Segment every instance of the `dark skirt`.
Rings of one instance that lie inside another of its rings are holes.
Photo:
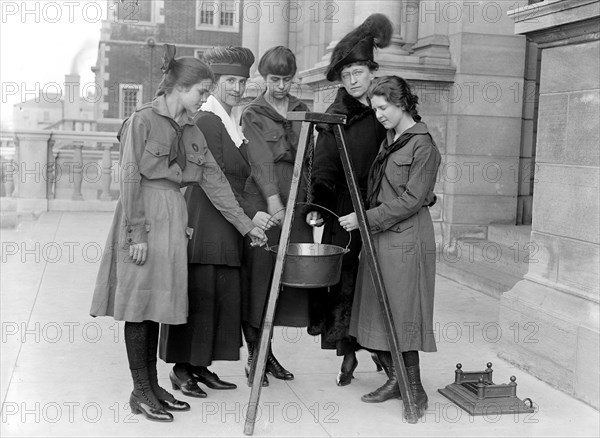
[[[241,299],[241,287],[240,268],[220,265],[189,264],[188,269],[188,284],[189,308],[188,323],[180,325],[161,325],[159,357],[169,363],[189,363],[195,366],[209,366],[213,360],[226,360],[235,361],[239,360],[239,350],[242,345],[240,313]]]
[[[260,329],[269,294],[274,264],[274,255],[262,248],[250,247],[250,240],[245,237],[245,252],[242,269],[242,278],[244,291],[242,295],[242,320],[248,323],[253,327]],[[309,299],[310,289],[302,289],[283,286],[280,291],[277,303],[277,307],[274,319],[274,325],[280,326],[303,327],[308,326],[309,316]]]
[[[321,348],[335,350],[337,355],[341,356],[359,349],[356,339],[349,335],[349,329],[359,263],[358,256],[362,246],[359,230],[352,231],[351,241],[348,232],[341,227],[336,217],[323,213],[328,219],[325,225],[321,242],[323,243],[346,247],[350,239],[349,252],[344,255],[342,271],[340,282],[330,287],[326,294],[315,295],[311,301],[310,334],[321,334]],[[334,210],[340,217],[355,210],[349,193],[343,193],[338,196]]]

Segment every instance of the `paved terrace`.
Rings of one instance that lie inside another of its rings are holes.
[[[153,423],[130,413],[127,403],[132,384],[128,370],[121,325],[108,318],[93,319],[87,315],[101,252],[112,217],[111,213],[55,213],[43,214],[37,222],[24,222],[17,229],[1,231],[2,255],[1,289],[2,343],[1,362],[2,436],[103,436],[124,437],[181,436],[224,437],[243,436],[244,416],[250,393],[243,372],[244,350],[240,362],[218,362],[212,367],[219,375],[238,384],[235,391],[208,391],[207,399],[190,399],[176,393],[191,404],[191,412],[176,413],[174,423]],[[372,436],[511,436],[599,436],[599,413],[595,409],[560,392],[497,357],[497,341],[501,335],[515,337],[521,342],[535,342],[536,333],[518,326],[513,333],[498,333],[496,300],[438,276],[435,311],[438,353],[421,355],[423,381],[430,398],[430,407],[425,417],[415,426],[402,420],[402,403],[398,400],[372,405],[361,403],[360,396],[385,382],[367,353],[360,352],[356,378],[350,386],[340,388],[334,384],[340,361],[329,351],[320,350],[318,340],[306,334],[306,330],[277,328],[274,337],[274,349],[281,362],[295,373],[296,379],[290,383],[271,379],[271,386],[263,389],[261,396],[261,415],[255,426],[255,436],[367,437]],[[462,362],[466,371],[483,369],[488,361],[493,362],[495,383],[508,383],[511,375],[517,376],[519,398],[530,397],[539,408],[535,414],[471,417],[436,391],[454,380],[455,363]],[[159,361],[159,376],[163,385],[170,389],[168,374],[170,366]]]

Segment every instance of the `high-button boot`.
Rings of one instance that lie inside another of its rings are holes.
[[[406,368],[409,384],[410,390],[412,394],[417,410],[417,415],[419,418],[423,416],[428,407],[428,397],[422,385],[420,377],[420,369],[419,364],[415,366],[410,366]]]
[[[151,421],[169,422],[174,420],[172,414],[166,411],[152,389],[148,368],[149,335],[151,331],[151,322],[145,321],[139,323],[125,322],[124,335],[128,361],[133,380],[134,388],[129,400],[131,409],[134,414],[143,413]]]
[[[164,409],[174,411],[186,411],[190,410],[190,405],[186,402],[178,400],[170,393],[159,385],[157,375],[157,371],[156,367],[157,361],[148,361],[148,372],[151,389],[161,403]]]
[[[360,398],[363,402],[372,403],[380,403],[395,398],[401,398],[401,394],[398,385],[397,373],[392,360],[391,353],[388,351],[380,351],[376,353],[383,368],[386,372],[388,376],[387,382],[382,386],[370,393],[364,395]]]
[[[129,401],[131,410],[135,414],[144,414],[147,419],[154,421],[165,422],[169,422],[173,421],[173,416],[165,410],[160,402],[154,394],[151,388],[147,368],[140,369],[132,369],[131,372],[134,384],[134,388]]]
[[[250,378],[250,372],[255,355],[256,348],[256,344],[253,342],[247,342],[248,355],[248,359],[245,368],[245,373],[248,380],[248,386],[252,386],[252,381]],[[270,385],[265,371],[265,375],[263,377],[262,383],[262,387],[266,387]]]
[[[272,374],[275,378],[283,380],[294,380],[294,375],[289,371],[282,366],[275,357],[272,351],[271,345],[269,345],[269,354],[267,360],[266,368],[266,372]]]

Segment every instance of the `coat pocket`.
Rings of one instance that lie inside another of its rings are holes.
[[[294,162],[294,157],[293,152],[291,151],[289,146],[285,140],[284,134],[281,130],[278,129],[265,132],[264,137],[265,140],[269,146],[273,156],[273,162],[283,161],[287,161]]]
[[[198,166],[202,166],[206,163],[206,159],[205,154],[201,152],[196,152],[198,153],[188,153],[186,154],[187,162]]]
[[[387,233],[389,245],[388,245],[390,249],[398,250],[402,250],[403,254],[409,254],[414,252],[415,246],[414,223],[411,219],[397,223],[389,228]]]
[[[398,187],[405,188],[408,182],[410,175],[410,169],[414,158],[405,156],[399,156],[392,159],[392,163],[389,168],[390,170],[391,182],[394,187]]]
[[[169,163],[170,145],[160,143],[154,140],[148,140],[140,162],[140,170],[144,175],[157,177],[166,176]]]

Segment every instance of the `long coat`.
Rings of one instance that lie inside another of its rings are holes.
[[[261,94],[244,109],[241,120],[244,134],[248,140],[248,153],[252,168],[252,173],[259,189],[252,193],[248,187],[244,194],[245,198],[259,210],[267,211],[266,199],[272,195],[279,194],[285,206],[289,195],[301,126],[301,122],[290,122],[279,114]],[[274,265],[274,257],[262,248],[250,247],[248,239],[246,239],[243,271],[244,285],[248,289],[243,293],[242,310],[242,319],[254,327],[260,327],[269,292]],[[276,325],[303,327],[308,324],[309,292],[285,286],[280,293],[275,320]],[[313,242],[312,228],[305,223],[303,215],[297,211],[292,224],[290,242]],[[288,111],[307,111],[307,106],[294,97],[289,95]],[[281,227],[274,227],[267,231],[268,245],[278,245]],[[304,201],[307,185],[302,176],[298,197],[298,201]]]
[[[347,337],[358,265],[358,256],[362,245],[359,230],[352,231],[350,250],[343,258],[342,278],[337,285],[330,287],[329,293],[323,295],[313,302],[311,314],[312,334],[322,333],[322,348],[330,349],[337,348],[339,355],[346,354],[344,341]],[[348,151],[363,201],[366,195],[369,169],[385,136],[385,129],[376,119],[373,110],[348,94],[344,87],[338,90],[335,100],[326,113],[346,115],[348,120],[343,127]],[[339,153],[331,125],[319,125],[311,178],[312,202],[333,211],[339,217],[355,211],[351,198]],[[326,220],[321,242],[346,247],[350,236],[339,224],[337,219],[324,210],[323,214]]]
[[[164,96],[159,96],[151,103],[141,107],[125,122],[121,131],[120,184],[120,195],[100,266],[90,312],[92,316],[110,315],[119,320],[138,322],[148,320],[171,324],[181,324],[186,322],[188,314],[187,261],[187,211],[180,187],[199,183],[212,202],[243,236],[254,227],[251,220],[243,213],[212,154],[208,149],[202,132],[189,121],[183,127],[182,141],[185,148],[185,169],[171,159],[175,150],[173,139],[177,136]],[[148,254],[145,265],[137,265],[129,258],[129,247],[137,243],[148,243]]]
[[[377,199],[377,206],[366,211],[367,215],[399,341],[401,351],[419,350],[429,352],[436,351],[433,327],[433,316],[436,250],[433,226],[428,207],[434,204],[436,199],[433,191],[441,158],[438,150],[428,133],[425,123],[418,123],[406,131],[417,134],[410,139],[407,144],[389,155],[385,164],[385,172]],[[390,347],[385,329],[382,311],[376,296],[366,259],[361,257],[356,292],[352,310],[350,334],[356,337],[360,345],[366,348],[389,351]],[[392,142],[392,130],[382,145],[382,149]]]

